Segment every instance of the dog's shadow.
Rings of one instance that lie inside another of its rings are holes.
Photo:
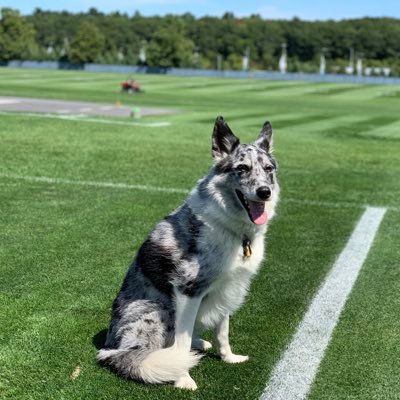
[[[105,343],[107,335],[107,329],[104,329],[100,331],[92,337],[92,343],[97,350],[104,348]]]

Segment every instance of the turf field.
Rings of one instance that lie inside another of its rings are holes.
[[[142,118],[143,125],[122,125],[115,119],[63,119],[25,114],[0,113],[0,398],[9,399],[258,399],[275,365],[291,340],[313,297],[347,241],[366,205],[386,207],[387,211],[370,252],[337,325],[309,395],[309,399],[400,399],[400,139],[400,87],[196,78],[141,75],[137,77],[146,92],[139,96],[118,94],[119,83],[127,77],[116,74],[95,74],[80,72],[0,69],[0,95],[76,100],[172,108],[177,114]],[[213,349],[191,373],[199,387],[197,392],[178,391],[170,386],[147,386],[124,380],[98,365],[95,360],[96,348],[102,343],[109,320],[111,303],[134,253],[156,222],[181,203],[186,193],[210,167],[210,136],[216,115],[223,115],[235,133],[245,142],[254,139],[266,119],[270,119],[275,130],[275,154],[279,162],[282,197],[277,218],[272,222],[268,234],[266,263],[253,283],[246,303],[232,319],[231,340],[234,352],[251,356],[246,364],[230,365],[221,363]],[[157,128],[145,125],[153,122],[170,122]]]

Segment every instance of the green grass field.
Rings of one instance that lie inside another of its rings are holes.
[[[0,114],[0,399],[258,399],[274,366],[292,337],[310,302],[347,240],[366,205],[383,206],[388,210],[371,251],[342,314],[310,394],[309,399],[400,399],[400,149],[400,87],[372,86],[137,75],[147,93],[139,96],[124,96],[117,93],[124,75],[76,72],[0,69],[0,95],[79,100],[176,108],[177,114],[147,118],[142,121],[168,121],[171,125],[158,128],[118,125],[15,114]],[[179,391],[170,386],[147,386],[122,379],[96,364],[95,355],[109,321],[111,303],[135,251],[155,224],[183,201],[185,194],[87,184],[83,182],[106,182],[183,189],[190,189],[211,165],[210,141],[214,118],[222,114],[243,142],[254,140],[266,118],[270,120],[275,130],[275,153],[280,165],[279,175],[282,191],[278,215],[268,233],[266,263],[253,283],[246,303],[232,319],[231,340],[234,351],[251,356],[247,363],[236,365],[223,364],[212,350],[191,373],[200,388],[195,392]],[[65,181],[37,180],[33,177],[61,178]]]

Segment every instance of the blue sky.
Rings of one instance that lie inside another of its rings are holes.
[[[367,16],[375,17],[386,16],[400,18],[400,0],[394,0],[338,0],[324,1],[306,0],[302,1],[296,0],[265,1],[253,0],[242,1],[210,0],[111,0],[69,0],[65,2],[57,2],[53,0],[1,0],[0,7],[9,7],[19,9],[22,14],[30,14],[36,7],[46,10],[66,10],[72,12],[87,11],[90,7],[94,7],[101,11],[108,13],[114,11],[126,12],[130,15],[137,10],[144,15],[163,15],[167,13],[179,14],[190,12],[196,16],[213,15],[220,16],[226,11],[232,11],[238,16],[247,16],[253,14],[260,14],[263,18],[276,19],[290,19],[296,16],[302,19],[311,20],[316,20],[352,18]]]

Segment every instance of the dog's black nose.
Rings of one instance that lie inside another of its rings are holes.
[[[265,200],[269,199],[271,195],[271,191],[269,187],[265,186],[261,187],[259,187],[256,191],[257,196],[261,199],[264,200]]]

